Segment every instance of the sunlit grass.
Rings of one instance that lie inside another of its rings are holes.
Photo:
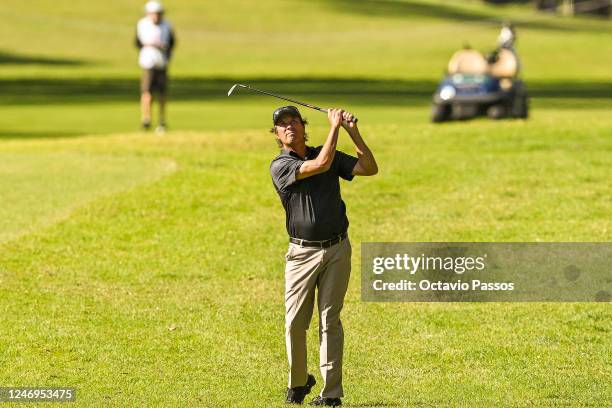
[[[225,98],[226,83],[249,79],[324,106],[346,106],[359,114],[361,131],[379,160],[380,175],[341,183],[351,223],[353,271],[343,317],[346,333],[345,406],[607,406],[611,404],[610,311],[608,304],[378,304],[360,302],[360,242],[369,241],[609,241],[612,237],[611,134],[609,24],[536,15],[529,7],[496,8],[479,2],[387,1],[373,14],[362,13],[368,1],[349,11],[330,1],[291,1],[302,17],[288,28],[277,2],[198,2],[179,0],[167,4],[180,38],[173,69],[178,87],[169,108],[169,132],[163,136],[138,132],[138,84],[131,38],[141,2],[37,2],[35,9],[29,3],[11,1],[1,8],[0,52],[60,59],[58,64],[25,63],[0,65],[0,184],[0,386],[75,386],[78,406],[282,406],[287,367],[283,332],[283,254],[287,245],[282,208],[271,182],[267,166],[278,150],[269,129],[272,109],[282,102],[243,94]],[[519,44],[528,86],[533,83],[532,117],[526,121],[490,121],[485,119],[437,126],[429,123],[429,87],[434,87],[452,50],[468,37],[479,48],[493,47],[498,21],[507,14],[533,21],[522,30]],[[310,121],[308,130],[312,144],[321,144],[327,131],[325,115],[304,111]],[[316,319],[309,333],[309,368],[318,373]],[[290,38],[296,40],[301,54],[294,59],[285,57]],[[352,153],[349,137],[342,134],[338,148]],[[84,62],[62,65],[61,58]],[[54,97],[52,85],[64,92]]]

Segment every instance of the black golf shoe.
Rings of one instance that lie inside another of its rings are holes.
[[[340,398],[333,398],[317,396],[307,405],[314,406],[327,406],[336,407],[342,405],[342,402]]]
[[[311,388],[317,383],[313,375],[309,374],[308,375],[307,381],[306,385],[291,388],[287,388],[286,403],[291,404],[302,404],[305,396],[311,392]]]

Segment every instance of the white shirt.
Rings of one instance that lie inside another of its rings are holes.
[[[139,55],[139,64],[142,69],[151,69],[153,68],[162,69],[166,67],[168,63],[167,53],[163,50],[168,50],[172,34],[172,29],[170,23],[165,20],[156,25],[151,19],[145,16],[138,21],[137,26],[137,37],[142,45]]]

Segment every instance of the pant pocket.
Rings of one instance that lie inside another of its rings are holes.
[[[294,253],[293,248],[294,248],[293,245],[290,244],[288,250],[285,255],[285,260],[288,262],[292,259],[293,251]]]

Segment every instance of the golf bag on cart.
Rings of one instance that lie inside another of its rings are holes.
[[[486,115],[492,119],[513,118],[528,118],[528,94],[524,83],[518,77],[520,67],[518,57],[513,48],[514,38],[514,31],[505,25],[499,38],[500,47],[486,58],[479,52],[468,47],[455,53],[449,62],[447,76],[442,80],[433,96],[432,117],[432,122],[467,119],[482,115]]]

